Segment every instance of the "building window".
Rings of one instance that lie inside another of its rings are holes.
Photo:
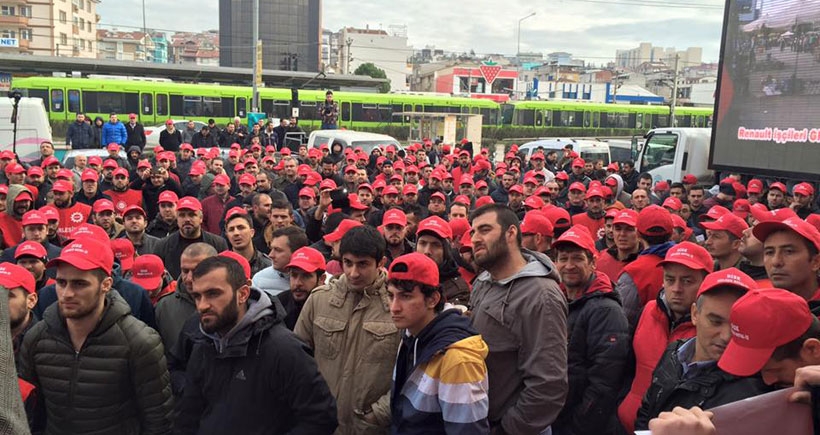
[[[7,16],[12,16],[16,15],[16,11],[14,6],[1,6],[0,9],[0,15]]]
[[[60,33],[60,44],[63,45],[67,45],[68,41],[68,38],[66,34],[64,33]]]
[[[30,41],[33,39],[32,36],[32,31],[29,29],[21,29],[20,31],[20,35],[21,39],[27,40]]]
[[[59,11],[59,21],[62,23],[66,23],[67,21],[67,16],[65,11]]]
[[[12,30],[0,30],[0,37],[5,38],[16,38],[16,32]]]
[[[87,21],[87,30],[88,32],[92,32],[91,25],[91,21]]]
[[[79,0],[79,8],[80,10],[85,9],[85,1],[83,0]]]
[[[80,48],[82,49],[85,49],[86,43],[86,41],[82,39],[79,40],[80,44]]]
[[[20,6],[19,10],[20,16],[29,17],[29,19],[32,15],[32,10],[31,6]]]
[[[89,40],[88,43],[88,50],[89,52],[93,51],[92,44],[93,44],[91,40]]]
[[[79,21],[79,29],[82,30],[85,28],[85,20],[82,18],[80,18]]]

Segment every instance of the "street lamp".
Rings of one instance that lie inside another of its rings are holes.
[[[536,12],[533,12],[528,15],[523,17],[518,20],[517,44],[517,49],[516,56],[520,64],[520,52],[521,30],[521,22],[536,15]]]

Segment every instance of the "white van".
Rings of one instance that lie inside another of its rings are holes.
[[[604,160],[604,166],[608,165],[611,161],[610,148],[607,143],[595,140],[564,138],[546,138],[523,144],[519,148],[519,153],[525,153],[527,160],[540,147],[545,154],[550,151],[557,151],[561,160],[563,148],[567,145],[572,145],[574,151],[579,153],[580,157],[587,161],[595,161],[599,159]]]
[[[682,179],[685,174],[694,174],[699,181],[711,185],[714,181],[714,172],[708,168],[711,138],[711,128],[661,128],[649,131],[646,135],[644,145],[639,149],[636,164],[636,170],[651,174],[654,182],[670,180],[677,181]]]
[[[16,150],[21,161],[33,160],[39,157],[39,147],[41,142],[46,141],[52,142],[52,135],[47,113],[41,98],[33,98],[25,97],[20,100],[18,107],[18,117],[16,143]],[[13,100],[4,96],[0,96],[0,151],[13,149],[14,138],[11,117],[13,106]]]
[[[342,144],[344,148],[353,147],[351,148],[361,147],[364,153],[369,155],[374,148],[379,147],[385,147],[392,144],[398,151],[403,149],[399,141],[392,137],[387,135],[365,132],[359,132],[347,130],[316,130],[311,132],[308,141],[308,149],[320,147],[323,144],[327,144],[329,149],[335,141]]]

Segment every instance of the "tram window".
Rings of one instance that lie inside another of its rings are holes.
[[[556,111],[556,117],[558,121],[560,126],[571,127],[581,127],[583,124],[583,112],[577,111]],[[557,114],[560,113],[560,116]]]
[[[50,111],[49,97],[49,93],[47,90],[35,89],[28,89],[28,97],[39,98],[43,99],[44,106],[47,111]]]
[[[300,101],[300,109],[299,118],[302,120],[314,120],[318,119],[317,112],[317,108],[315,102],[309,101]]]
[[[691,115],[676,115],[677,127],[691,127],[692,118]]]
[[[203,116],[208,117],[216,116],[222,112],[222,102],[221,98],[217,97],[203,97],[202,112],[199,116]]]
[[[637,114],[632,113],[634,114],[628,114],[628,123],[627,128],[636,128],[636,126]]]
[[[168,116],[167,104],[168,106],[168,98],[166,94],[156,94],[156,114],[159,116]]]
[[[290,105],[290,101],[286,100],[273,100],[272,116],[276,118],[290,118],[291,114]]]
[[[652,126],[654,128],[659,128],[668,127],[670,126],[669,119],[669,115],[653,115],[653,119]]]
[[[218,116],[229,118],[233,118],[234,112],[234,98],[230,97],[223,97],[221,100],[221,115]]]
[[[480,114],[480,109],[477,107],[471,107],[469,113],[474,114]]]
[[[629,124],[630,120],[628,114],[618,113],[601,113],[601,126],[605,128],[629,128]]]
[[[482,116],[482,121],[483,125],[497,125],[498,121],[498,110],[487,108],[481,108],[480,113]]]
[[[696,117],[696,127],[705,127],[704,117],[701,115],[700,115]]]
[[[80,97],[80,90],[68,90],[67,95],[68,93],[68,113],[77,113],[81,112]]]
[[[82,93],[83,106],[88,113],[101,113],[105,114],[114,113],[123,114],[133,112],[139,112],[139,98],[137,93],[105,92],[86,91]]]
[[[543,111],[539,110],[535,112],[535,127],[539,127],[543,126]]]
[[[345,121],[350,121],[351,111],[351,103],[347,102],[343,102],[341,106],[341,112],[342,120]]]
[[[643,114],[637,114],[636,117],[635,128],[638,129],[642,129],[643,127]]]
[[[184,116],[183,109],[183,97],[180,95],[170,95],[170,114],[172,117],[179,116]]]
[[[64,109],[63,105],[64,99],[63,90],[59,89],[51,89],[51,110],[55,112],[62,112]]]
[[[244,118],[246,117],[247,107],[247,99],[244,97],[238,97],[236,100],[237,105],[236,106],[236,116],[241,117],[239,118]]]
[[[183,99],[183,115],[186,117],[198,116],[202,109],[202,97],[184,96]]]
[[[147,93],[143,93],[141,96],[141,114],[146,115],[151,115],[153,112],[153,96]]]
[[[520,109],[515,111],[515,124],[525,126],[533,126],[535,119],[535,114],[534,110],[530,109]]]
[[[553,112],[549,110],[545,110],[547,111],[544,111],[544,126],[552,126],[553,120]]]
[[[122,95],[124,95],[125,103],[125,109],[117,113],[135,113],[139,112],[139,108],[140,106],[139,101],[139,97],[137,93],[126,93]]]

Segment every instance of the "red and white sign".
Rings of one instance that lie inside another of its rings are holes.
[[[501,65],[490,65],[482,64],[479,69],[486,82],[489,84],[493,83],[498,76],[502,69]]]

